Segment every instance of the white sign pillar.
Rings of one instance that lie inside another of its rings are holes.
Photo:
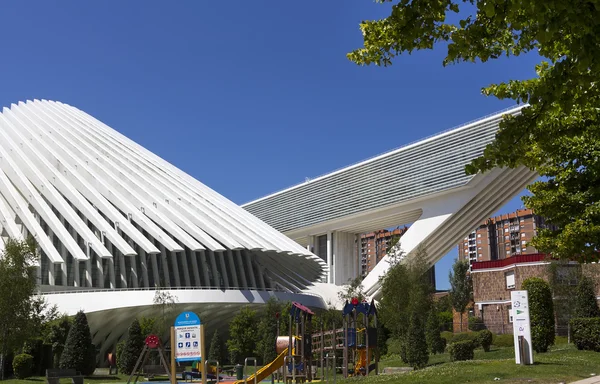
[[[515,360],[516,364],[533,364],[533,356],[529,308],[528,299],[528,292],[524,290],[520,291],[511,291],[511,298],[513,321],[513,328],[515,355]],[[520,347],[519,340],[521,336],[522,338],[523,345]]]

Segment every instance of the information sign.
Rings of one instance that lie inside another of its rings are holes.
[[[533,353],[532,346],[529,308],[528,299],[528,292],[524,290],[520,291],[511,291],[511,298],[513,325],[514,344],[515,350],[515,360],[517,364],[521,364],[523,359],[523,364],[533,364]],[[521,347],[518,340],[521,335],[523,338],[523,344]]]
[[[174,325],[174,332],[175,338],[174,342],[175,348],[175,358],[177,362],[186,361],[194,361],[201,360],[201,340],[200,327],[201,325],[199,317],[193,312],[182,312],[176,319]]]

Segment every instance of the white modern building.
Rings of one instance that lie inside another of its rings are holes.
[[[262,304],[272,296],[318,308],[326,305],[318,295],[302,292],[323,279],[327,271],[326,263],[298,244],[193,178],[77,108],[57,102],[35,100],[5,108],[0,115],[0,231],[3,239],[10,237],[18,239],[31,235],[37,240],[40,252],[38,275],[40,289],[49,302],[68,314],[83,310],[87,313],[95,343],[102,346],[102,357],[126,330],[135,315],[151,314],[156,286],[176,297],[178,309],[196,311],[208,328],[225,325],[242,305]]]
[[[320,256],[329,268],[326,282],[341,285],[361,274],[358,253],[360,234],[407,224],[411,226],[401,239],[401,253],[408,257],[421,246],[426,250],[429,262],[433,265],[446,254],[475,226],[495,212],[537,178],[537,174],[526,168],[508,169],[495,169],[484,174],[470,175],[465,174],[465,165],[482,154],[487,144],[493,141],[503,115],[520,113],[521,107],[516,107],[480,119],[328,174],[321,176],[284,190],[242,205],[248,211]],[[380,277],[389,269],[389,259],[386,255],[364,279],[363,285],[369,295],[378,297]]]

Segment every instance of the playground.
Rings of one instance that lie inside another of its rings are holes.
[[[180,381],[191,382],[234,384],[269,382],[282,382],[288,384],[296,384],[317,381],[327,381],[354,376],[365,376],[378,373],[377,328],[377,312],[374,303],[360,302],[357,298],[345,303],[342,313],[342,328],[312,330],[315,313],[301,303],[293,302],[288,313],[289,318],[287,334],[278,333],[274,347],[277,354],[275,359],[261,367],[257,366],[257,357],[249,356],[244,359],[244,365],[238,364],[233,369],[223,370],[218,361],[189,358],[180,358],[177,365],[174,356],[169,360],[160,339],[156,335],[147,336],[143,349],[126,384],[150,381],[156,383],[165,378],[173,384]],[[160,365],[147,365],[152,355],[160,361]],[[173,350],[176,332],[175,327],[171,333]],[[199,327],[199,333],[203,349],[203,328]],[[206,355],[201,351],[200,356]]]

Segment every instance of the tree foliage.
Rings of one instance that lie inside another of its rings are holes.
[[[345,286],[343,290],[341,290],[338,294],[339,299],[343,302],[352,300],[352,298],[357,298],[361,302],[366,299],[366,295],[364,291],[364,287],[362,284],[363,276],[359,276],[349,280],[349,284]]]
[[[531,330],[532,344],[533,349],[538,353],[547,351],[550,346],[554,344],[555,336],[555,327],[554,308],[550,286],[544,279],[533,277],[525,280],[522,285],[522,290],[526,290],[528,293]]]
[[[72,318],[66,315],[64,315],[50,322],[47,332],[44,339],[44,342],[52,346],[53,363],[53,367],[58,368],[61,355],[64,349],[67,337],[72,324]]]
[[[89,375],[94,372],[96,363],[96,352],[94,344],[93,345],[87,318],[84,312],[81,311],[76,314],[66,340],[64,349],[61,356],[60,365],[60,369],[74,369],[84,375]]]
[[[131,374],[135,367],[135,365],[144,347],[145,338],[142,332],[139,320],[135,318],[128,329],[128,336],[125,344],[117,362],[118,367],[120,372],[124,374]]]
[[[241,363],[245,357],[254,356],[255,348],[258,341],[258,334],[256,330],[258,324],[256,312],[248,307],[244,307],[234,318],[229,325],[229,330],[230,336],[227,343],[231,363]]]
[[[469,266],[467,262],[456,259],[449,274],[449,279],[451,287],[450,290],[450,298],[453,307],[460,315],[460,331],[463,332],[463,315],[473,298],[473,294],[472,281],[469,272]]]
[[[0,259],[0,378],[4,379],[4,359],[8,353],[22,346],[30,337],[32,328],[36,328],[38,324],[36,316],[40,298],[36,298],[36,269],[34,264],[37,259],[35,241],[31,237],[26,241],[18,241],[10,238],[4,245],[4,251]]]
[[[266,304],[264,310],[261,314],[257,329],[257,333],[259,338],[256,348],[257,355],[262,364],[266,364],[271,361],[276,357],[276,349],[277,325],[278,319],[276,315],[281,314],[284,307],[282,303],[278,301],[275,297],[271,297]],[[287,335],[287,330],[283,328],[283,333]]]
[[[445,340],[441,336],[439,320],[438,315],[435,311],[431,310],[428,316],[426,326],[426,339],[428,348],[431,353],[435,354],[444,352],[446,344]]]
[[[600,317],[600,309],[596,297],[596,293],[594,281],[587,276],[583,275],[580,279],[577,289],[575,300],[575,305],[574,316],[577,318],[589,318]]]
[[[557,230],[542,229],[531,243],[539,250],[564,258],[578,257],[580,261],[597,261],[600,235],[600,190],[595,186],[600,185],[600,123],[598,75],[600,71],[600,4],[596,1],[583,2],[574,0],[548,1],[541,0],[523,1],[507,0],[470,1],[462,0],[395,0],[389,18],[363,22],[359,25],[363,33],[364,46],[348,54],[350,60],[361,65],[390,65],[395,56],[440,45],[448,49],[443,65],[464,62],[484,62],[506,56],[518,56],[534,51],[544,59],[535,67],[538,77],[495,84],[483,89],[484,94],[528,104],[518,115],[505,115],[494,142],[487,146],[482,156],[474,160],[467,168],[468,173],[483,172],[498,166],[518,167],[524,166],[537,171],[544,179],[529,186],[532,196],[523,197],[525,204],[557,226]]]
[[[391,258],[391,265],[387,272],[382,278],[381,282],[382,298],[378,307],[380,318],[384,326],[392,333],[393,337],[400,339],[406,334],[410,323],[411,313],[415,311],[419,311],[423,324],[432,302],[431,296],[433,289],[428,279],[427,271],[429,267],[426,262],[426,251],[419,248],[409,261],[404,261],[400,252],[396,258]]]
[[[227,353],[224,342],[221,338],[218,330],[215,331],[211,339],[211,343],[210,344],[208,357],[210,360],[214,360],[218,361],[220,365],[225,365],[227,357]]]
[[[426,341],[424,317],[419,315],[418,311],[412,311],[410,315],[410,320],[408,329],[405,337],[406,353],[406,362],[415,369],[419,369],[425,367],[429,360],[429,355],[428,346]]]

